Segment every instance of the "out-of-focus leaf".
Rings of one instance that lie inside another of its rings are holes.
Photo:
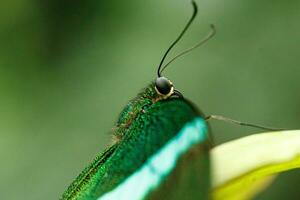
[[[294,130],[292,131],[285,131],[264,133],[253,135],[229,142],[216,147],[211,151],[213,180],[213,200],[240,200],[251,199],[256,194],[261,191],[269,185],[278,173],[297,168],[300,168],[300,130]]]

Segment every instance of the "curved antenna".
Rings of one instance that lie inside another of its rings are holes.
[[[182,37],[189,27],[190,25],[193,21],[197,14],[198,9],[197,6],[197,5],[194,0],[192,0],[193,10],[193,14],[189,21],[188,21],[186,25],[176,40],[172,43],[163,56],[158,68],[157,73],[158,77],[161,77],[161,68],[164,61],[169,52],[176,44]]]
[[[173,58],[165,65],[161,68],[160,73],[161,73],[165,70],[168,65],[178,58],[191,51],[198,47],[199,47],[204,44],[216,34],[216,30],[214,25],[213,24],[209,25],[211,26],[211,30],[205,38],[195,45],[185,50],[177,55]]]

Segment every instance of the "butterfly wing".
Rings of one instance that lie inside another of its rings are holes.
[[[153,199],[158,200],[162,199],[167,200],[183,200],[181,199],[190,200],[203,200],[209,199],[210,181],[210,163],[208,151],[208,144],[203,143],[194,146],[180,158],[175,168],[162,184],[149,195],[149,199]]]
[[[210,188],[209,177],[209,161],[207,140],[208,136],[207,126],[201,114],[186,100],[175,98],[157,102],[150,106],[144,113],[137,116],[125,133],[123,138],[95,161],[90,167],[79,180],[72,190],[73,194],[62,199],[92,200],[121,199],[187,199],[188,195],[192,199],[206,199]]]
[[[95,174],[103,165],[112,154],[116,148],[118,146],[116,145],[112,145],[112,146],[108,148],[94,159],[93,162],[88,165],[78,176],[71,184],[68,188],[64,193],[61,198],[63,200],[79,199],[82,194],[85,190],[85,188],[90,186],[90,183],[89,183],[91,179]],[[84,199],[84,198],[80,198],[82,199]]]

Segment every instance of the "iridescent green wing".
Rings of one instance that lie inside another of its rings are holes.
[[[156,102],[146,109],[144,113],[137,116],[128,128],[123,138],[109,149],[97,159],[74,181],[73,186],[68,189],[62,199],[91,200],[120,199],[188,199],[207,199],[210,187],[209,176],[209,161],[207,140],[208,136],[207,126],[201,114],[189,103],[182,99],[170,99]]]
[[[162,199],[167,200],[190,200],[205,200],[210,199],[209,195],[210,185],[210,161],[208,152],[209,144],[207,143],[201,143],[193,147],[179,159],[175,168],[173,171],[160,186],[149,195],[149,199],[153,199],[158,200]]]
[[[72,183],[64,193],[61,199],[65,200],[66,199],[78,199],[83,190],[88,184],[87,184],[90,180],[90,179],[97,171],[106,161],[113,153],[117,146],[118,145],[112,145],[112,146],[108,148],[94,159],[93,162],[88,165],[78,176]]]

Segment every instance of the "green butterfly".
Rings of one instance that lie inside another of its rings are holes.
[[[166,78],[161,76],[162,71],[174,60],[179,57],[202,44],[214,35],[215,31],[213,27],[213,31],[203,40],[192,48],[188,49],[172,59],[163,67],[163,63],[168,53],[172,48],[180,39],[193,21],[197,12],[197,4],[192,0],[194,11],[191,18],[179,36],[168,49],[164,55],[158,68],[158,77],[131,101],[128,104],[121,113],[117,122],[115,132],[114,130],[115,143],[101,154],[87,167],[82,172],[69,187],[63,195],[61,199],[66,200],[99,200],[128,199],[132,200],[143,199],[209,199],[210,181],[210,166],[209,151],[211,144],[208,125],[203,114],[190,102],[182,96],[180,92],[174,89],[172,82]]]

